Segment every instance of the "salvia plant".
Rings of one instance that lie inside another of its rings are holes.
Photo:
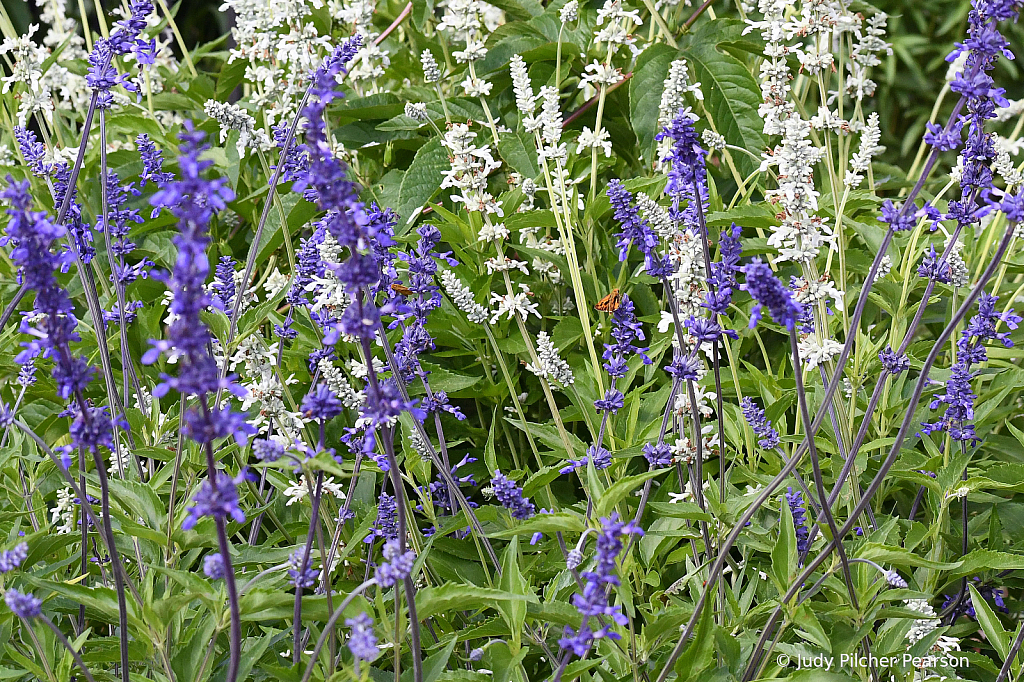
[[[1018,349],[1024,288],[1024,94],[1019,68],[1021,0],[854,1],[850,0],[494,0],[223,0],[231,32],[197,47],[166,0],[13,2],[1,4],[0,211],[0,678],[7,680],[526,682],[1022,679],[1024,630],[1024,355]]]

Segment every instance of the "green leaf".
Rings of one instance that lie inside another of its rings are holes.
[[[498,532],[488,533],[488,537],[500,539],[509,538],[525,535],[531,535],[537,532],[547,533],[564,532],[569,533],[582,532],[586,526],[583,516],[573,511],[565,511],[549,514],[538,514],[510,529]]]
[[[399,233],[404,233],[413,223],[426,203],[430,201],[438,190],[443,177],[443,171],[449,169],[449,163],[447,153],[442,146],[439,139],[434,137],[418,150],[410,166],[404,175],[398,189],[397,203],[394,207],[404,223],[400,223]]]
[[[857,554],[858,558],[868,559],[881,564],[891,564],[903,567],[922,567],[937,570],[951,570],[957,568],[962,562],[958,561],[950,563],[935,561],[917,555],[901,547],[888,546],[878,543],[865,543]]]
[[[499,601],[526,601],[526,596],[512,594],[506,591],[502,590],[455,583],[448,583],[435,587],[428,587],[418,591],[416,599],[418,617],[423,620],[437,614],[453,611],[464,610],[473,610],[487,608],[494,608]]]
[[[534,179],[539,175],[540,169],[538,165],[536,148],[533,137],[525,133],[518,133],[512,132],[501,135],[498,145],[498,150],[502,159],[517,172],[527,178]]]
[[[506,549],[502,559],[502,573],[499,586],[504,591],[530,599],[533,596],[529,589],[529,584],[520,569],[522,558],[519,547],[518,536],[515,536]],[[517,601],[500,602],[498,608],[509,627],[512,639],[513,650],[518,650],[521,645],[521,639],[527,611],[526,601]]]
[[[986,601],[972,584],[968,584],[977,619],[989,641],[1000,655],[1001,659],[1005,661],[1009,653],[1010,635],[1006,632],[998,618]]]
[[[458,642],[458,637],[452,636],[446,646],[439,651],[427,657],[422,663],[422,676],[423,682],[437,682],[441,677],[450,659],[455,647]],[[406,682],[413,680],[413,669],[407,669],[402,674],[402,680]]]
[[[682,52],[693,72],[693,80],[701,82],[705,109],[714,121],[717,131],[731,144],[749,150],[761,150],[766,146],[762,133],[763,123],[758,110],[762,100],[758,84],[743,64],[732,56],[721,52],[711,43],[699,43]],[[733,158],[741,174],[745,176],[754,170],[756,164],[745,154],[737,154]]]
[[[595,505],[595,513],[597,517],[609,516],[617,504],[628,495],[638,488],[646,481],[663,473],[663,470],[653,470],[636,475],[624,477],[617,481],[601,494]]]

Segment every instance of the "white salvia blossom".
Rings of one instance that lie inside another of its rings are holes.
[[[1004,181],[1008,188],[1019,186],[1024,182],[1024,174],[1014,166],[1010,153],[1006,148],[1000,148],[997,143],[996,159],[992,164],[992,170],[1000,176]]]
[[[460,83],[468,97],[483,97],[489,95],[492,87],[492,83],[477,77],[469,76]]]
[[[872,158],[884,151],[886,147],[877,145],[880,139],[879,118],[877,113],[873,112],[870,115],[862,132],[859,149],[853,156],[850,163],[851,171],[847,173],[844,179],[845,184],[852,188],[857,188],[864,179],[864,175],[870,167]]]
[[[425,103],[410,103],[405,103],[404,114],[409,117],[419,121],[425,121],[428,119],[428,115]]]
[[[490,148],[486,146],[477,147],[475,143],[476,133],[470,131],[468,124],[455,124],[445,133],[442,143],[452,155],[452,164],[450,169],[444,172],[441,188],[456,188],[462,191],[459,195],[451,195],[452,201],[464,203],[468,211],[477,211],[487,214],[503,215],[500,204],[487,190],[487,177],[490,172],[499,168],[501,164],[493,158]]]
[[[366,364],[361,360],[350,358],[345,364],[348,371],[352,376],[358,379],[365,380],[368,378],[368,374]],[[372,360],[374,371],[378,376],[388,370],[383,362],[378,358],[374,357]]]
[[[840,310],[844,308],[844,301],[843,292],[837,288],[829,277],[826,275],[816,280],[809,281],[802,277],[796,277],[793,281],[793,287],[794,298],[799,302],[806,305],[816,305],[822,302],[828,304],[829,300],[833,301],[836,308]]]
[[[524,126],[528,130],[540,130],[541,138],[544,145],[539,151],[541,158],[563,162],[567,159],[568,152],[565,144],[560,144],[563,126],[563,118],[559,106],[559,92],[557,88],[550,86],[541,86],[539,94],[542,104],[540,114],[537,119],[529,122],[524,121]]]
[[[814,334],[809,334],[799,341],[799,355],[808,369],[813,369],[839,355],[842,351],[843,345],[830,338],[819,341]]]
[[[1005,122],[1024,113],[1024,98],[1017,100],[1008,100],[1008,105],[1004,107],[997,107],[994,112],[995,116],[993,121],[998,122]]]
[[[485,307],[475,302],[472,291],[462,283],[460,279],[450,270],[442,270],[440,274],[441,283],[457,308],[466,314],[469,321],[475,324],[485,324],[491,312]]]
[[[503,223],[487,223],[480,228],[477,241],[488,242],[496,240],[503,240],[508,238],[510,234],[508,230]]]
[[[714,409],[710,402],[714,401],[717,396],[716,392],[704,389],[700,384],[694,384],[693,388],[698,412],[702,418],[710,418],[714,413]],[[682,390],[677,393],[674,405],[674,408],[677,414],[687,415],[691,415],[691,404],[688,390]]]
[[[569,0],[561,9],[559,13],[561,22],[564,24],[576,21],[578,14],[579,4],[578,0]]]
[[[294,482],[282,492],[287,497],[286,506],[290,506],[304,499],[309,493],[312,486],[307,480],[304,473],[298,481]],[[325,477],[322,481],[321,486],[322,494],[328,494],[332,495],[339,500],[344,500],[346,496],[340,484],[335,482],[333,477]]]
[[[510,67],[517,108],[520,113],[529,116],[534,114],[536,107],[536,99],[526,67],[521,55],[516,54],[511,57]]]
[[[506,256],[501,258],[497,257],[490,258],[484,263],[489,275],[498,272],[504,272],[514,270],[519,270],[525,275],[529,275],[529,271],[527,263],[517,260],[509,258]]]
[[[820,104],[817,114],[810,119],[811,126],[816,130],[825,130],[835,133],[848,129],[850,124],[842,119],[828,107]]]
[[[678,231],[667,211],[649,196],[643,192],[637,192],[636,197],[636,203],[645,219],[661,240],[668,242],[674,239]]]
[[[119,445],[109,452],[111,452],[111,456],[107,471],[109,477],[125,478],[129,469],[130,453],[124,445]]]
[[[326,384],[336,395],[345,407],[349,409],[357,409],[362,406],[365,401],[365,395],[363,391],[356,391],[345,376],[328,358],[321,358],[318,362],[318,368]]]
[[[63,534],[70,534],[77,531],[77,520],[75,500],[75,496],[69,486],[57,490],[57,504],[51,511],[51,525],[56,526],[56,533],[60,535]]]
[[[424,81],[428,83],[434,83],[440,80],[441,74],[439,67],[433,55],[430,51],[425,49],[421,54],[421,62],[424,74]]]
[[[603,126],[597,132],[591,131],[589,127],[584,126],[582,131],[577,140],[577,154],[589,149],[598,149],[603,150],[605,157],[611,157],[612,147],[608,132]]]
[[[16,159],[11,149],[5,144],[0,144],[0,164],[5,166],[14,165],[17,163]]]
[[[236,144],[236,148],[240,157],[244,157],[247,149],[253,146],[265,151],[274,147],[272,143],[264,130],[255,128],[255,119],[247,112],[236,104],[222,103],[211,99],[205,103],[204,110],[209,116],[217,121],[221,127],[220,140],[222,144],[226,141],[229,130],[235,130],[239,132],[239,138]]]
[[[884,52],[888,55],[892,54],[891,45],[883,40],[886,30],[887,14],[880,12],[867,19],[867,27],[862,34],[859,26],[854,30],[854,34],[858,40],[851,51],[850,62],[846,65],[849,72],[846,85],[847,93],[851,95],[858,101],[862,100],[864,96],[873,96],[877,85],[868,77],[869,69],[880,64],[879,53]]]
[[[585,67],[585,73],[580,80],[578,87],[582,89],[589,85],[600,86],[608,86],[613,85],[621,80],[621,70],[608,64],[602,64],[595,60]]]
[[[289,284],[290,278],[282,273],[276,268],[266,279],[263,284],[263,288],[268,297],[272,298],[277,294],[286,288]]]
[[[542,331],[538,334],[536,346],[539,366],[532,363],[526,365],[527,370],[539,377],[553,381],[564,386],[574,384],[574,378],[571,370],[567,363],[559,356],[557,350],[546,331]]]
[[[726,140],[722,135],[710,129],[705,129],[702,133],[702,140],[709,150],[723,150],[726,146]]]
[[[962,252],[964,244],[958,239],[952,246],[946,259],[949,270],[950,284],[955,287],[964,287],[970,283],[970,274],[969,269],[963,259]],[[945,246],[949,247],[949,241],[947,238]]]
[[[560,239],[556,239],[549,236],[537,237],[542,228],[538,227],[527,227],[520,229],[519,236],[520,243],[530,247],[561,256],[565,256],[565,249]],[[550,280],[554,284],[562,283],[562,275],[555,263],[540,257],[534,257],[530,265],[534,270]]]
[[[531,300],[532,293],[527,284],[519,284],[520,292],[513,294],[504,294],[490,293],[490,305],[495,306],[489,323],[494,324],[504,315],[509,320],[516,316],[526,319],[531,313],[539,319],[541,318],[538,308],[538,304]]]
[[[881,260],[876,274],[876,280],[884,278],[891,272],[893,264],[891,257],[889,255],[885,255]]]
[[[359,48],[353,59],[349,74],[351,79],[356,82],[377,79],[384,75],[385,71],[390,65],[390,56],[371,40],[364,40],[364,44]]]
[[[818,209],[817,200],[818,195],[813,182],[813,167],[824,155],[824,150],[814,146],[810,139],[811,125],[795,114],[788,117],[784,122],[782,143],[766,159],[761,168],[773,165],[778,165],[778,188],[766,192],[766,197],[782,209],[783,221],[769,239],[769,244],[779,250],[779,260],[808,261],[815,257],[823,244],[831,244],[834,239],[824,220],[810,215]]]

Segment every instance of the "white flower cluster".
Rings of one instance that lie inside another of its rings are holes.
[[[274,146],[263,128],[255,128],[256,121],[249,113],[236,104],[222,103],[210,98],[204,105],[204,111],[212,118],[218,122],[221,128],[220,137],[221,145],[226,141],[230,130],[234,130],[239,132],[236,148],[240,157],[245,157],[247,148],[256,147],[263,151],[270,150]]]
[[[490,314],[486,307],[476,303],[472,291],[462,283],[460,279],[450,270],[442,270],[439,275],[443,286],[457,308],[466,314],[469,321],[475,324],[485,324]]]
[[[500,167],[501,163],[495,160],[488,146],[476,146],[475,141],[477,133],[470,131],[468,124],[456,123],[445,133],[442,143],[449,151],[452,157],[451,169],[445,171],[440,188],[457,188],[461,194],[450,195],[451,201],[464,203],[469,212],[479,212],[489,215],[504,216],[499,203],[487,190],[487,178],[490,173]]]
[[[566,256],[566,251],[564,245],[561,240],[550,236],[539,237],[542,228],[538,226],[522,228],[519,233],[519,242],[527,247],[537,249],[561,256]],[[530,264],[534,271],[549,279],[554,284],[560,284],[563,280],[561,272],[555,263],[540,257],[535,257]]]
[[[528,285],[519,283],[520,293],[506,294],[490,293],[490,304],[495,307],[492,312],[490,322],[494,324],[504,316],[509,320],[517,316],[524,319],[531,314],[541,319],[537,304],[530,299],[533,295]]]
[[[232,373],[241,367],[242,386],[247,390],[247,394],[242,400],[240,409],[253,415],[247,422],[259,431],[282,434],[291,444],[301,440],[301,433],[305,420],[300,413],[289,410],[284,401],[284,387],[276,370],[278,347],[277,343],[266,346],[258,335],[250,335],[243,339],[229,361]],[[297,381],[292,376],[284,381],[289,385]]]
[[[488,35],[502,20],[500,10],[495,16],[495,8],[479,0],[447,0],[442,20],[436,30],[449,32],[454,40],[465,44],[464,48],[451,52],[459,64],[469,64],[468,74],[461,84],[468,97],[485,97],[490,94],[492,83],[477,76],[474,63],[486,57],[487,51],[485,45]],[[491,21],[486,20],[489,13]]]
[[[865,126],[861,133],[860,146],[858,150],[851,159],[849,172],[844,177],[845,184],[851,188],[858,188],[864,178],[864,174],[869,170],[872,158],[884,151],[886,147],[877,145],[880,139],[879,118],[877,113],[873,112],[869,117]]]
[[[249,99],[256,109],[264,111],[267,123],[272,124],[280,119],[287,119],[294,113],[306,87],[307,77],[319,64],[323,57],[332,47],[330,37],[319,35],[314,23],[307,18],[311,11],[324,7],[322,0],[276,0],[272,4],[260,0],[225,0],[219,9],[223,12],[231,9],[235,14],[235,24],[231,30],[235,45],[229,52],[229,64],[239,60],[247,63],[245,77],[255,88]],[[331,7],[335,12],[335,18],[346,23],[345,6],[335,3]]]
[[[527,370],[539,377],[552,381],[564,386],[573,384],[574,378],[570,367],[559,355],[556,347],[546,331],[542,331],[538,333],[536,346],[539,366],[532,363],[526,365]]]
[[[704,97],[699,82],[690,83],[689,78],[689,69],[685,59],[678,59],[671,62],[668,74],[664,82],[664,87],[659,107],[659,117],[658,122],[660,127],[665,127],[676,117],[680,109],[686,106],[685,94],[691,94],[696,100],[703,101]]]
[[[327,358],[321,358],[317,366],[324,381],[347,409],[358,410],[365,402],[365,391],[356,391],[342,371],[338,368]]]

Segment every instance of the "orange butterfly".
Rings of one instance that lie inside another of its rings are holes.
[[[619,288],[613,288],[611,292],[600,300],[594,307],[597,311],[611,313],[617,310],[621,304],[622,298]]]
[[[391,283],[391,289],[396,292],[402,295],[408,295],[412,294],[412,290],[410,288],[399,282]]]

